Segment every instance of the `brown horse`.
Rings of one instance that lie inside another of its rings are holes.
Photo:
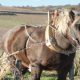
[[[38,28],[38,27],[27,26],[23,26],[15,28],[9,31],[4,37],[2,41],[3,41],[3,48],[5,53],[10,54],[16,51],[23,50],[18,53],[20,54],[15,55],[15,59],[16,58],[21,60],[24,67],[30,68],[31,72],[32,75],[30,80],[40,80],[40,75],[41,77],[42,70],[53,70],[53,69],[57,71],[58,73],[58,80],[66,80],[67,73],[69,72],[72,66],[75,55],[75,53],[77,45],[77,40],[80,41],[78,34],[80,34],[77,32],[79,32],[76,27],[76,22],[77,24],[78,19],[75,20],[75,15],[73,11],[69,10],[65,10],[61,11],[54,11],[54,13],[52,15],[52,20],[51,25],[43,28],[43,27]],[[28,49],[25,49],[26,48]]]
[[[31,68],[31,75],[32,73],[30,80],[40,80],[40,77],[43,70],[53,70],[53,69],[57,71],[58,73],[58,80],[66,80],[67,73],[69,72],[72,66],[75,55],[76,48],[78,44],[78,40],[79,42],[80,40],[78,36],[79,34],[77,29],[76,28],[76,24],[78,20],[79,19],[75,19],[75,15],[73,11],[69,10],[64,10],[62,11],[58,11],[55,13],[54,11],[53,18],[53,22],[52,26],[48,26],[47,25],[46,30],[41,28],[42,29],[36,29],[36,31],[35,32],[31,34],[31,37],[36,41],[34,41],[31,39],[30,38],[28,39],[26,47],[30,47],[27,51],[26,49],[26,54],[30,62],[29,64],[29,68]],[[68,50],[73,52],[66,52],[69,51]]]

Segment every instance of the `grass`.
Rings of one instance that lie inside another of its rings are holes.
[[[0,27],[13,27],[17,25],[25,24],[32,25],[46,25],[47,21],[47,16],[45,15],[37,15],[33,14],[35,15],[29,14],[18,14],[16,15],[0,15]]]
[[[47,71],[45,71],[42,73],[41,80],[57,80],[57,78],[51,71],[51,73]],[[29,80],[30,76],[30,73],[28,71],[24,76],[24,80]],[[8,74],[7,75],[8,80],[13,80],[12,74],[10,73]]]
[[[14,26],[19,26],[23,24],[31,25],[36,26],[41,26],[42,24],[42,26],[47,24],[47,15],[42,15],[36,14],[38,15],[33,14],[35,15],[29,14],[18,14],[14,15],[0,15],[0,39],[3,35],[4,33],[5,35],[6,31],[7,31],[11,28],[16,27]]]

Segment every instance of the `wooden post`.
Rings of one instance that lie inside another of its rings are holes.
[[[48,27],[50,24],[50,11],[48,11]]]

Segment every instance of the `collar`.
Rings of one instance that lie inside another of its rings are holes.
[[[55,33],[55,29],[51,30],[53,29],[48,25],[46,28],[45,32],[45,36],[46,46],[50,49],[54,51],[59,53],[60,51],[61,53],[62,49],[56,45],[56,41],[51,39],[53,39],[53,33]]]

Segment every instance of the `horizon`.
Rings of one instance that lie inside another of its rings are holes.
[[[5,0],[0,0],[0,4],[3,6],[29,6],[33,7],[44,6],[58,6],[71,5],[76,5],[80,4],[80,0],[59,0],[61,1],[57,0],[51,0],[47,1],[49,0],[43,0],[41,3],[41,0],[33,0],[35,1],[31,0],[10,0],[12,1],[8,0],[4,1]]]

